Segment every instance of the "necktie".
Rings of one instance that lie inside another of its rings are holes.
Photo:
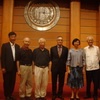
[[[60,47],[58,47],[58,54],[60,58],[62,52],[62,48]]]

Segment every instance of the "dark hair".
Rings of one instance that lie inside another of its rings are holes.
[[[76,38],[72,41],[72,45],[74,45],[74,41],[75,42],[79,41],[79,46],[80,44],[80,40],[77,38]]]
[[[14,32],[9,32],[8,37],[12,36],[10,35],[15,35],[16,37],[16,33]]]

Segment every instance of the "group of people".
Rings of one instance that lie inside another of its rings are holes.
[[[19,92],[19,96],[21,100],[32,100],[31,95],[32,97],[33,81],[33,74],[34,76],[34,84],[35,82],[34,91],[34,95],[36,100],[46,100],[46,94],[48,82],[48,73],[51,68],[52,90],[52,100],[56,100],[56,98],[58,98],[62,100],[64,100],[63,94],[63,90],[65,79],[65,75],[66,71],[68,72],[67,83],[67,84],[71,89],[71,95],[70,100],[80,100],[79,93],[79,89],[83,87],[84,85],[84,78],[83,74],[86,73],[86,96],[83,98],[86,99],[91,98],[92,94],[91,93],[91,83],[93,80],[94,87],[94,91],[93,96],[94,100],[98,100],[98,96],[99,78],[99,71],[100,51],[98,46],[93,45],[93,37],[91,36],[87,37],[87,40],[88,46],[83,49],[79,47],[80,43],[80,39],[76,38],[72,41],[73,48],[69,49],[69,51],[67,47],[63,46],[63,37],[58,35],[57,40],[57,45],[50,48],[50,53],[49,51],[45,46],[46,41],[43,37],[38,40],[39,46],[32,51],[29,47],[30,45],[30,38],[26,37],[23,40],[23,46],[21,47],[17,44],[15,43],[16,37],[16,33],[11,31],[8,35],[9,39],[9,42],[2,44],[1,51],[1,65],[3,76],[3,83],[5,100],[15,100],[15,99],[12,95],[14,89],[16,78],[16,71],[20,79]]]

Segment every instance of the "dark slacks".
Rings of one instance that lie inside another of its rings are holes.
[[[98,95],[98,80],[99,76],[98,78],[99,72],[99,70],[95,70],[91,71],[86,71],[86,86],[87,84],[86,89],[86,94],[87,96],[91,96],[90,87],[91,89],[91,82],[93,81],[94,88],[93,95],[95,97],[99,96]]]
[[[7,72],[3,74],[3,78],[4,82],[3,81],[4,93],[5,97],[12,96],[12,94],[14,90],[15,83],[16,77],[16,71],[9,71],[11,72]]]
[[[64,81],[65,77],[65,72],[53,72],[52,70],[52,95],[55,95],[53,96],[57,95],[62,96],[63,92]],[[58,87],[58,91],[57,92],[57,87]],[[57,85],[58,83],[58,86]]]

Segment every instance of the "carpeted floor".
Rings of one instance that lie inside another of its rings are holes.
[[[71,92],[70,88],[67,86],[66,87],[66,83],[64,86],[64,90],[63,97],[64,95],[64,100],[70,100]],[[19,100],[19,95],[18,91],[19,85],[19,78],[17,77],[15,88],[13,95],[16,99],[17,100]],[[3,89],[3,84],[2,75],[0,71],[0,100],[4,100]],[[51,83],[48,83],[47,94],[47,98],[46,96],[47,100],[51,100],[52,95],[51,88]],[[80,88],[80,92],[79,95],[81,100],[84,100],[85,92],[85,85],[81,90]],[[34,100],[34,88],[33,86],[33,91],[32,96],[33,100]],[[93,90],[93,84],[91,87],[91,90]],[[100,98],[100,90],[99,92],[99,100]],[[89,99],[87,100],[93,100],[93,98]],[[60,99],[55,99],[58,100]]]
[[[64,94],[63,95],[65,99],[63,100],[69,100],[70,99],[71,91],[69,87],[65,85],[64,86]],[[19,100],[19,96],[18,91],[19,84],[20,83],[16,82],[15,90],[13,94],[13,96],[17,99],[15,100]],[[51,93],[52,95],[51,90],[51,85],[49,82],[47,90],[47,100],[51,100],[51,95],[52,97]],[[81,100],[85,100],[83,98],[85,95],[85,88],[84,86],[81,90],[80,88],[80,94],[79,95]],[[0,84],[0,88],[1,86],[0,91],[0,100],[4,100],[3,89],[1,82]],[[33,93],[32,94],[33,100],[34,100],[34,87],[33,89]],[[91,99],[93,98],[89,99],[87,100],[93,100]],[[60,99],[55,99],[58,100]]]

